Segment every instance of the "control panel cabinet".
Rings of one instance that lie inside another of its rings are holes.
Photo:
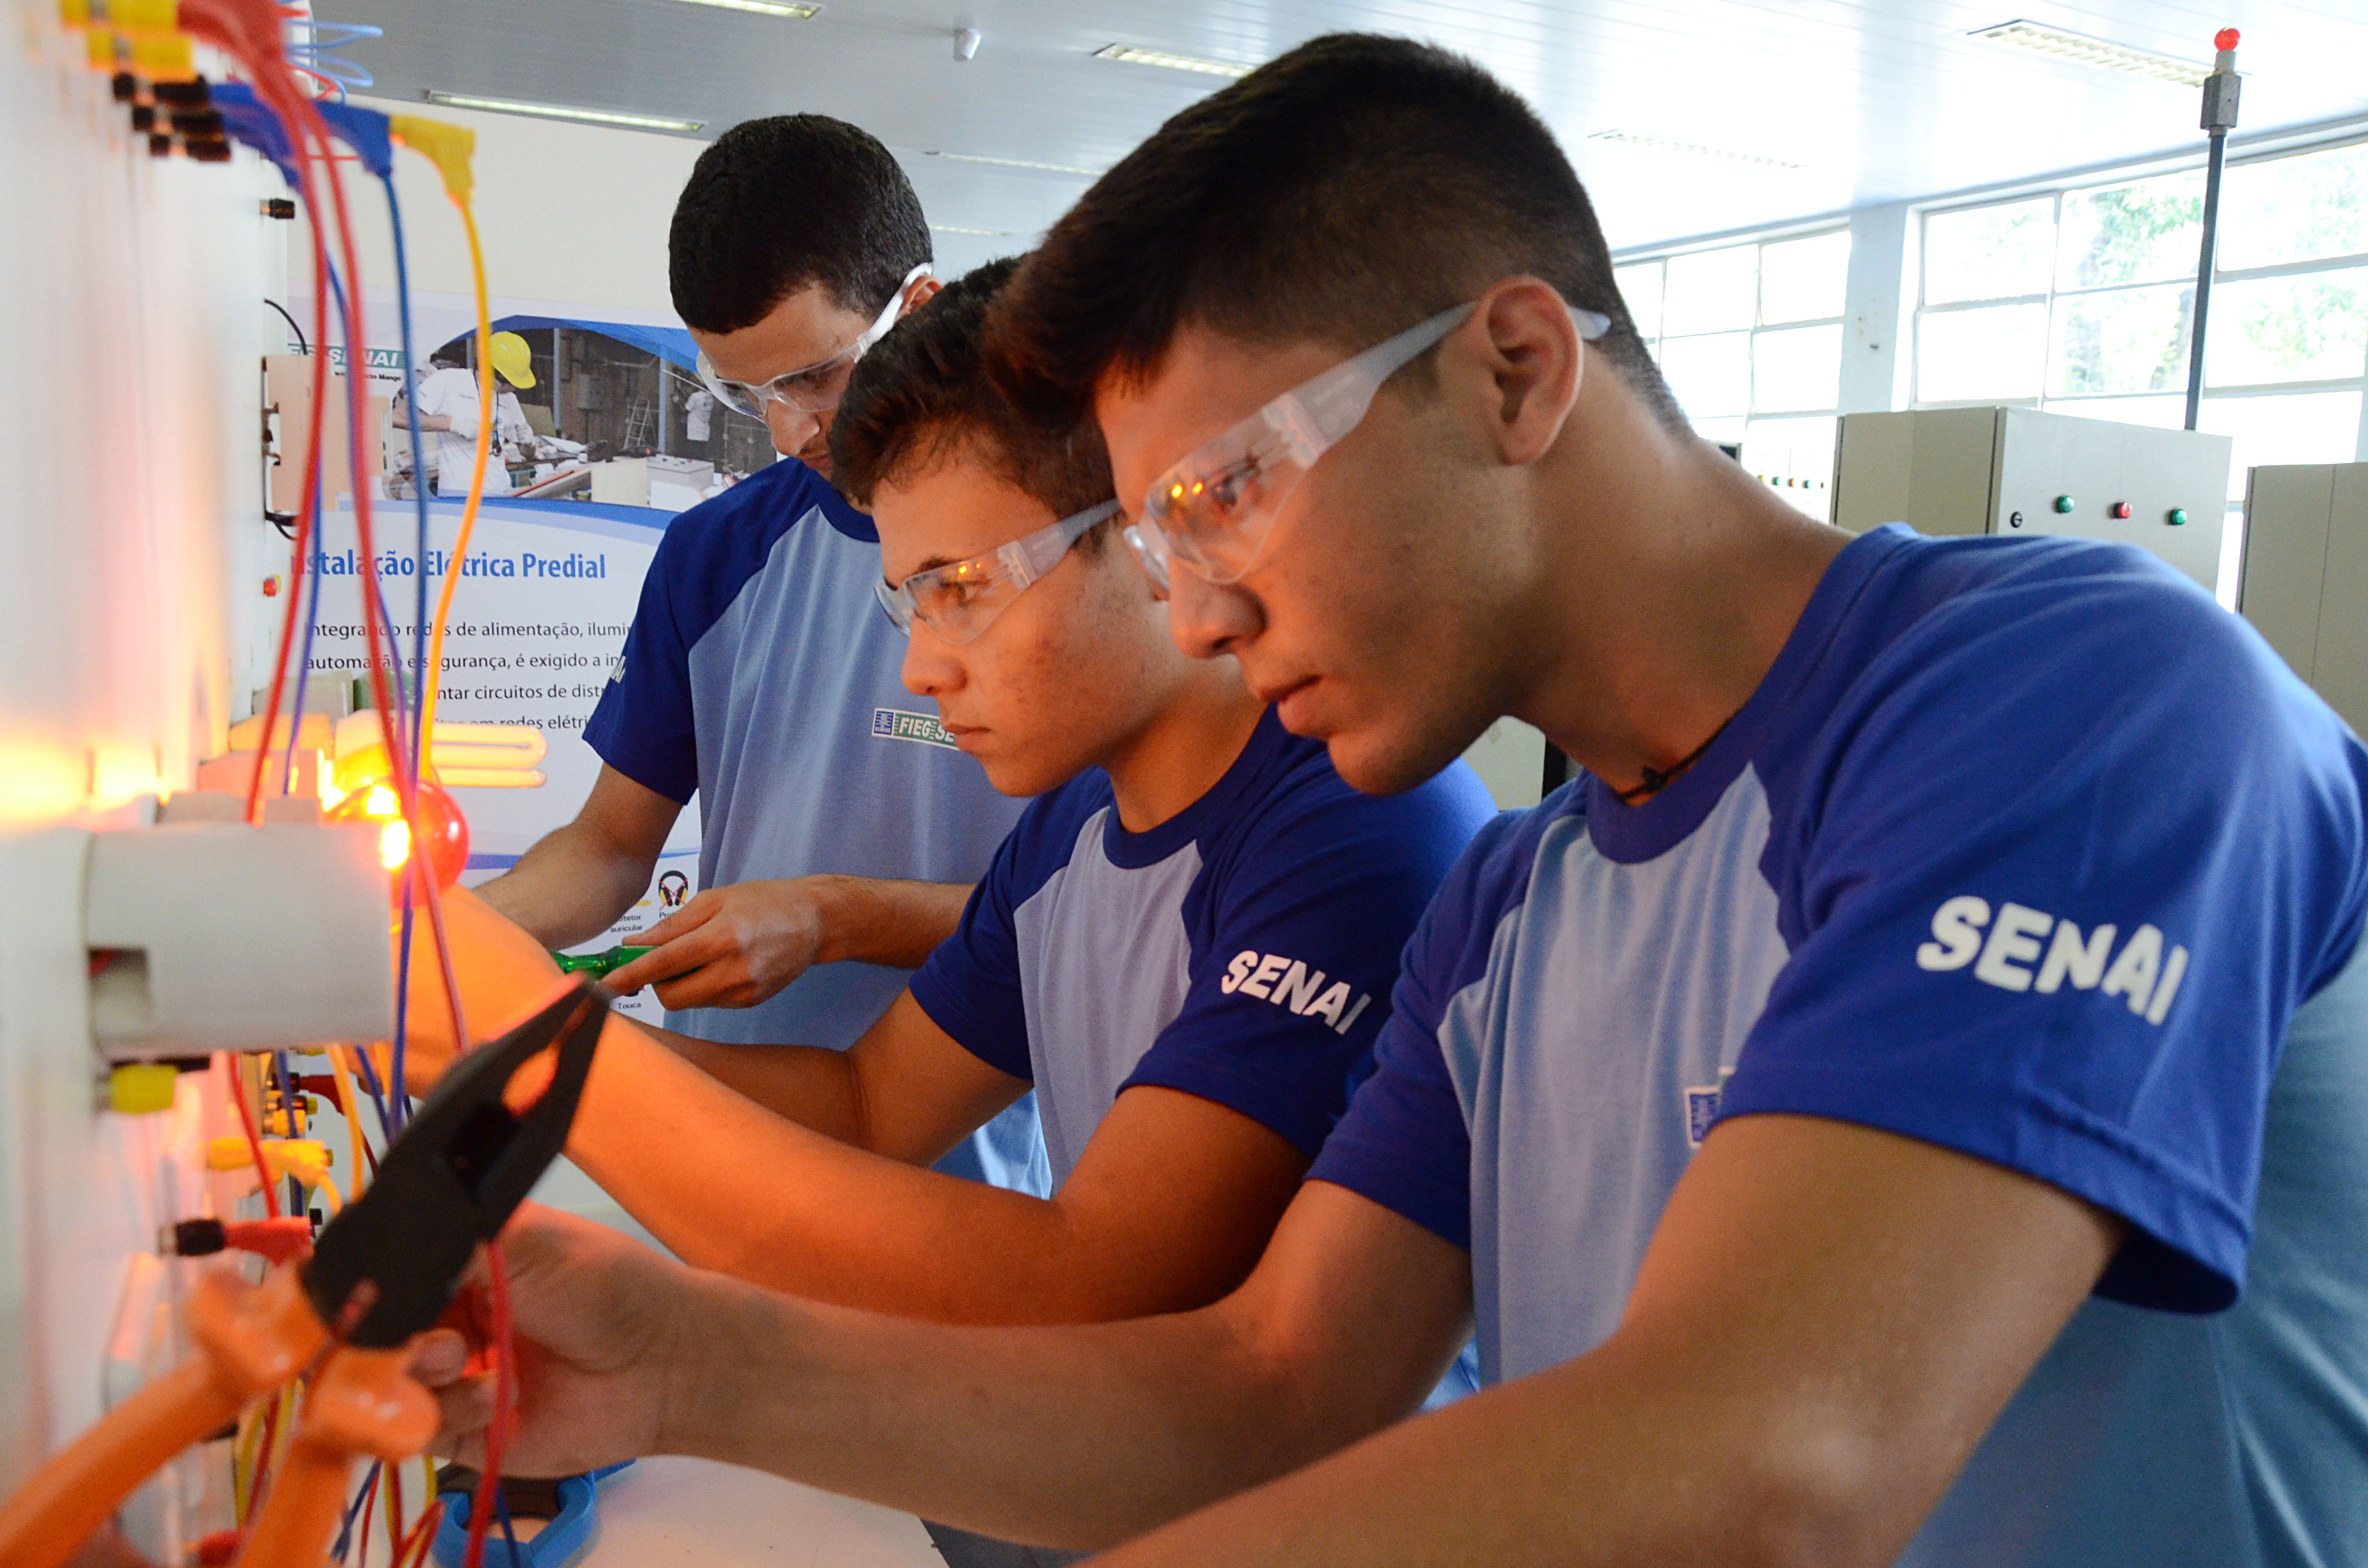
[[[2368,461],[2347,464],[2262,466],[2249,470],[2238,608],[2278,653],[2356,732],[2368,733]]]
[[[1835,524],[1856,533],[1896,520],[1933,535],[2043,533],[2130,542],[2151,551],[2211,591],[2217,584],[2232,444],[2228,437],[2113,423],[2012,406],[1848,415],[1841,418],[1833,486]]]

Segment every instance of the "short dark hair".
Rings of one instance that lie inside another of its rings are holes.
[[[1022,416],[986,373],[985,362],[987,312],[1021,265],[1019,257],[987,263],[949,285],[901,322],[855,366],[830,430],[833,481],[855,506],[868,508],[877,487],[962,454],[983,460],[996,474],[1064,517],[1111,498],[1113,486],[1106,449],[1090,416],[1056,427]],[[1090,551],[1106,529],[1097,529],[1083,541]]]
[[[1319,340],[1360,351],[1515,274],[1538,276],[1575,306],[1605,313],[1613,326],[1597,345],[1660,417],[1684,424],[1617,290],[1608,249],[1588,197],[1551,131],[1522,99],[1472,62],[1434,46],[1372,34],[1320,36],[1176,115],[1100,178],[1047,235],[996,312],[994,361],[1008,392],[1040,416],[1059,419],[1086,405],[1105,374],[1146,375],[1188,324],[1254,343]]]
[[[675,312],[692,328],[721,335],[755,324],[798,289],[819,283],[840,307],[867,314],[879,312],[911,268],[933,260],[929,233],[917,196],[895,158],[875,137],[847,122],[820,115],[798,114],[749,120],[730,129],[700,154],[676,206],[669,233],[669,278]]]

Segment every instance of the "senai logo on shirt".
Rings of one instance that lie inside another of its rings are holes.
[[[1323,1018],[1338,1034],[1345,1035],[1372,1000],[1371,994],[1357,994],[1351,1006],[1351,987],[1344,981],[1326,985],[1326,973],[1281,954],[1264,954],[1246,949],[1234,957],[1219,987],[1224,994],[1238,992],[1286,1007],[1295,1015]]]
[[[871,733],[874,738],[899,740],[958,750],[954,740],[936,717],[930,715],[881,708],[874,710]]]
[[[2188,965],[2188,949],[2173,945],[2166,956],[2163,934],[2153,924],[2141,925],[2115,952],[2116,925],[2099,925],[2085,934],[2075,923],[2013,902],[2003,903],[1993,915],[1990,904],[1978,896],[1960,895],[1941,903],[1931,919],[1932,939],[1918,946],[1915,961],[1925,971],[1951,971],[1972,964],[1975,978],[2009,992],[2055,993],[2068,981],[2074,988],[2125,997],[2128,1009],[2155,1026],[2163,1022]]]

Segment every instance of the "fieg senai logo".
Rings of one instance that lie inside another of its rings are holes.
[[[2007,991],[2054,994],[2068,982],[2074,988],[2125,997],[2128,1009],[2156,1026],[2163,1022],[2188,965],[2188,949],[2173,945],[2166,952],[2163,935],[2153,924],[2141,925],[2116,951],[2117,926],[2099,925],[2084,934],[2074,922],[2009,901],[1993,913],[1989,903],[1978,896],[1960,895],[1941,903],[1931,921],[1932,938],[1917,947],[1916,962],[1926,971],[1950,971],[1972,965],[1975,978]]]
[[[1323,1018],[1338,1034],[1345,1035],[1372,1001],[1371,994],[1357,994],[1351,1006],[1351,988],[1344,980],[1326,986],[1326,974],[1283,955],[1245,950],[1235,955],[1220,985],[1221,993],[1233,995],[1236,991],[1287,1008],[1295,1015]]]

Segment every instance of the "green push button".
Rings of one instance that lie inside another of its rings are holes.
[[[2190,518],[2185,508],[2172,508],[2167,515],[2166,521],[2170,526],[2184,526]]]
[[[2060,494],[2054,501],[2054,510],[2059,514],[2069,514],[2075,509],[2075,500],[2070,494]]]

